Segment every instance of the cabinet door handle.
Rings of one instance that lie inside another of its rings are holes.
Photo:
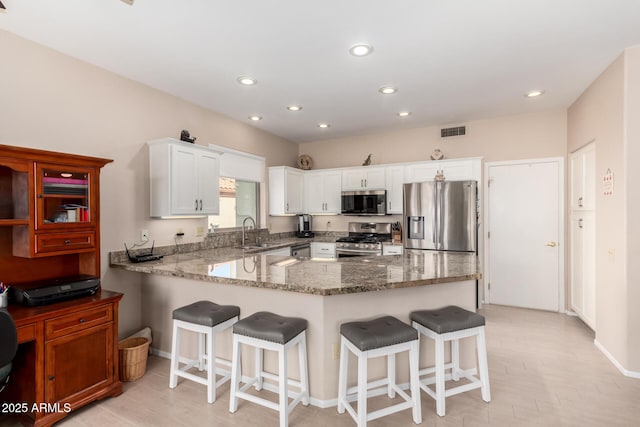
[[[290,204],[286,203],[286,210],[288,213],[289,209],[289,205]]]
[[[364,182],[364,186],[366,189],[367,185],[367,179],[365,179]]]
[[[583,207],[583,197],[579,197],[578,200],[578,205],[579,207]]]
[[[556,247],[557,245],[557,243],[553,241],[548,243],[545,245],[551,247]]]
[[[364,181],[365,180],[361,179],[361,187],[364,187]]]
[[[202,211],[202,199],[200,199],[199,204],[200,211]]]
[[[84,318],[80,318],[82,319],[79,319],[79,321],[81,324],[85,323],[85,319]]]
[[[391,208],[391,201],[389,201],[388,204],[389,205],[388,209],[390,212]]]
[[[51,381],[53,381],[55,378],[55,376],[51,375],[47,377],[49,378],[48,379]]]
[[[196,198],[195,203],[195,209],[197,212],[198,208],[198,201]]]
[[[71,244],[71,241],[67,239],[67,240],[64,241],[64,244],[67,245]]]
[[[578,225],[580,229],[581,228],[582,230],[583,226],[583,220],[581,217],[578,221]]]

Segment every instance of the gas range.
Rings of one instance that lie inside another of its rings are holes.
[[[350,222],[348,227],[349,235],[336,240],[336,255],[340,257],[375,255],[382,255],[382,246],[384,242],[391,240],[391,223],[374,223]]]

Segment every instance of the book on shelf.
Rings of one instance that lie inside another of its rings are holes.
[[[66,211],[66,222],[89,222],[89,210],[87,206],[80,205],[76,204],[65,204],[60,206],[60,209]]]
[[[43,183],[48,184],[67,184],[84,185],[88,185],[88,179],[67,178],[45,177],[43,177]]]

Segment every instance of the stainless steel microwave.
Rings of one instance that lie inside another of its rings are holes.
[[[386,215],[387,213],[386,190],[372,190],[368,191],[342,191],[341,213],[347,215]]]

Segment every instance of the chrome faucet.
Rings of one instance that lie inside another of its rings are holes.
[[[242,225],[242,244],[244,247],[245,243],[246,237],[245,235],[246,225],[247,220],[251,220],[252,221],[254,230],[256,227],[256,223],[254,219],[250,216],[248,216],[244,218]]]

